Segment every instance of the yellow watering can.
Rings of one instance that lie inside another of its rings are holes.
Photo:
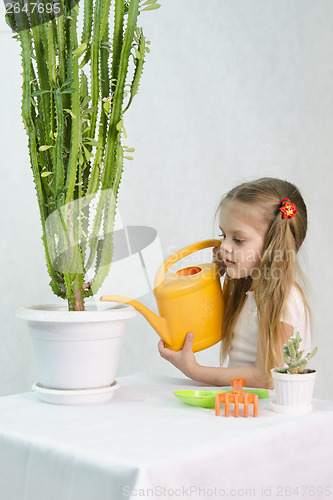
[[[160,317],[155,314],[140,302],[123,296],[109,295],[102,296],[100,300],[129,304],[141,313],[164,341],[167,347],[176,351],[182,349],[186,335],[191,330],[194,334],[193,352],[195,352],[208,348],[221,340],[222,334],[222,322],[224,306],[220,280],[218,273],[218,266],[214,263],[208,263],[184,268],[166,275],[167,270],[176,262],[194,252],[210,247],[220,246],[220,240],[212,239],[195,243],[180,250],[167,258],[160,266],[155,277],[154,292]]]

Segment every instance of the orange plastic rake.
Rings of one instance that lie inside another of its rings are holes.
[[[220,416],[220,407],[221,403],[225,403],[225,416],[229,416],[229,407],[230,403],[234,403],[234,417],[239,417],[239,404],[244,404],[244,417],[248,417],[248,408],[249,404],[253,404],[253,416],[256,417],[258,416],[258,395],[250,393],[243,393],[242,388],[246,386],[246,380],[242,378],[236,378],[231,381],[232,388],[232,392],[217,394],[215,400],[215,412],[216,416]]]

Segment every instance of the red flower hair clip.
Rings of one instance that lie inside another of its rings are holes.
[[[282,213],[283,215],[283,219],[289,218],[293,218],[296,213],[297,213],[296,206],[295,204],[291,202],[289,198],[283,198],[281,201],[281,208],[279,209]]]

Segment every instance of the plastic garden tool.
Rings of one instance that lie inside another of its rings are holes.
[[[218,267],[215,263],[208,263],[184,268],[172,273],[166,274],[169,268],[181,259],[192,253],[206,248],[220,246],[220,240],[211,239],[195,243],[184,248],[166,258],[159,268],[155,277],[154,292],[160,317],[154,313],[141,303],[127,297],[112,295],[102,296],[100,300],[129,304],[141,313],[164,341],[167,347],[176,351],[182,349],[187,332],[194,332],[193,352],[196,352],[207,348],[222,340],[222,322],[224,306]]]
[[[243,393],[242,388],[246,386],[246,380],[242,378],[236,378],[231,381],[232,388],[232,392],[222,393],[216,395],[215,404],[215,412],[216,416],[220,416],[220,407],[221,403],[225,403],[225,416],[229,416],[229,407],[230,403],[234,403],[234,417],[239,417],[239,404],[244,404],[244,417],[248,417],[248,408],[249,404],[253,404],[253,416],[256,417],[258,416],[258,394]]]

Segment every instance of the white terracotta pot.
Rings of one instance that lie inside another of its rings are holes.
[[[17,317],[27,320],[29,333],[31,337],[34,356],[40,385],[52,389],[66,389],[70,390],[100,388],[109,386],[114,382],[119,359],[122,339],[125,327],[126,320],[137,314],[130,306],[119,306],[100,309],[95,307],[86,307],[86,311],[70,312],[63,307],[53,306],[41,306],[23,307],[18,310]]]
[[[275,399],[274,404],[281,407],[289,407],[291,412],[292,410],[297,408],[305,409],[311,409],[312,405],[312,400],[316,375],[316,371],[314,370],[308,373],[300,374],[279,373],[272,369],[271,371],[274,384],[275,394]]]

